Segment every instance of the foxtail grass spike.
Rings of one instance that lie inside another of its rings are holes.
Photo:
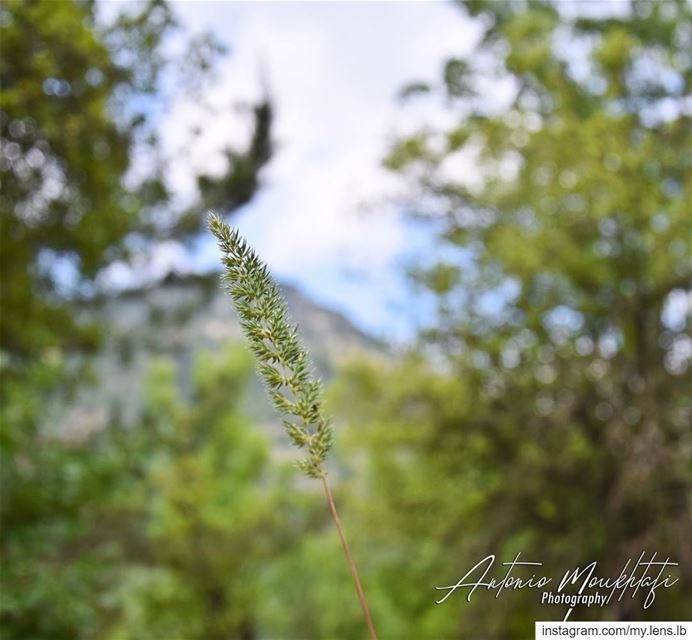
[[[299,468],[310,477],[319,479],[325,475],[324,462],[333,440],[332,427],[329,418],[323,414],[322,385],[313,375],[307,354],[299,339],[297,326],[289,321],[284,300],[266,266],[242,237],[213,212],[210,216],[210,229],[217,239],[225,269],[223,276],[224,287],[231,295],[240,318],[240,324],[257,363],[257,370],[278,413],[282,415],[284,428],[292,443],[306,453],[306,457],[298,462]]]

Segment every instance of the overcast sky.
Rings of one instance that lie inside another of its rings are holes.
[[[430,100],[402,108],[395,98],[401,87],[414,80],[439,80],[445,57],[467,53],[473,45],[477,28],[450,4],[434,2],[392,3],[246,3],[186,1],[172,2],[182,22],[193,31],[211,29],[232,51],[221,61],[218,81],[207,90],[203,102],[180,97],[162,127],[169,154],[177,158],[168,177],[177,194],[183,200],[194,194],[193,170],[215,171],[223,167],[219,149],[229,142],[243,143],[247,137],[249,120],[232,107],[239,102],[258,98],[263,76],[276,104],[276,154],[263,175],[265,186],[234,220],[280,278],[298,285],[318,301],[346,312],[361,326],[390,337],[400,337],[410,323],[401,275],[401,261],[425,241],[394,211],[387,197],[396,192],[397,183],[379,164],[393,138],[425,121],[439,122],[450,116]],[[179,249],[171,245],[157,256],[162,270],[183,260]],[[198,250],[199,265],[212,265],[218,259],[214,245],[206,243]],[[199,125],[203,133],[192,142],[188,132],[193,125]]]

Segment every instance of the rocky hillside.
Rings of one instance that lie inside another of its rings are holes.
[[[189,397],[192,368],[196,353],[203,349],[217,351],[230,341],[238,341],[242,338],[231,300],[221,289],[218,274],[207,276],[171,276],[150,288],[128,291],[96,301],[83,310],[84,317],[99,322],[105,329],[104,345],[95,362],[95,373],[100,382],[94,387],[80,393],[76,402],[60,421],[69,432],[75,435],[87,433],[109,422],[115,422],[125,425],[135,424],[143,409],[145,384],[152,362],[158,358],[168,358],[177,364],[180,393],[184,399]],[[304,341],[320,374],[327,379],[341,360],[366,351],[381,351],[384,346],[354,327],[343,315],[319,306],[290,286],[281,286],[293,320],[300,325]],[[248,412],[261,421],[271,421],[272,415],[258,382],[250,389],[246,403]]]

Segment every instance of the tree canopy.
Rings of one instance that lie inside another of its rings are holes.
[[[199,177],[199,201],[183,211],[174,209],[165,177],[166,162],[157,133],[158,118],[170,103],[171,93],[194,92],[208,79],[224,49],[208,35],[189,37],[180,28],[168,3],[158,0],[127,4],[110,18],[102,13],[104,5],[93,2],[58,2],[10,0],[0,5],[0,321],[0,365],[2,416],[0,435],[2,598],[0,605],[0,636],[66,638],[97,637],[110,608],[98,599],[114,578],[113,567],[122,549],[91,520],[120,514],[123,528],[133,524],[109,499],[148,467],[131,463],[151,455],[160,443],[115,429],[75,443],[53,424],[56,408],[71,400],[73,390],[94,381],[88,356],[98,345],[102,328],[85,322],[78,302],[95,294],[98,273],[117,259],[127,260],[133,237],[139,246],[153,247],[161,238],[191,238],[207,223],[203,208],[213,206],[226,215],[250,199],[259,186],[259,171],[271,155],[272,104],[265,100],[254,106],[250,142],[246,149],[227,148],[228,166],[223,176]],[[170,46],[174,33],[182,52]],[[129,537],[120,529],[120,544]]]
[[[167,106],[171,90],[193,92],[211,72],[224,48],[208,35],[188,38],[181,54],[171,53],[170,39],[184,37],[169,5],[160,0],[130,5],[110,20],[99,16],[97,2],[23,2],[16,0],[4,3],[1,10],[0,127],[2,196],[0,202],[0,236],[2,244],[2,326],[0,347],[7,356],[24,361],[54,347],[88,348],[96,340],[92,330],[77,326],[64,298],[81,294],[103,267],[127,255],[127,239],[136,234],[145,241],[174,236],[179,239],[197,233],[204,225],[204,210],[212,206],[227,214],[248,201],[258,187],[258,172],[271,155],[271,106],[267,101],[255,106],[254,133],[247,150],[227,149],[228,169],[222,177],[199,176],[200,202],[184,211],[174,211],[165,177],[165,162],[158,140],[157,119]],[[147,156],[150,168],[145,172],[135,166],[137,158]]]
[[[437,300],[437,315],[424,333],[422,347],[429,357],[395,368],[357,369],[344,387],[345,406],[357,409],[355,441],[369,452],[371,471],[367,504],[379,505],[369,519],[389,553],[382,576],[406,564],[407,578],[391,597],[402,610],[417,606],[421,616],[419,637],[462,637],[483,623],[484,637],[525,638],[531,621],[546,614],[525,592],[503,595],[504,603],[478,597],[472,606],[453,598],[433,613],[427,604],[436,594],[414,595],[408,584],[452,584],[461,568],[491,552],[508,561],[520,550],[555,568],[595,561],[612,572],[646,549],[681,561],[679,590],[660,598],[645,614],[653,619],[675,618],[692,592],[690,531],[692,508],[689,304],[692,177],[690,91],[692,60],[688,45],[692,23],[689,2],[619,3],[615,15],[591,17],[573,3],[467,1],[459,6],[482,25],[480,40],[469,55],[446,62],[439,85],[416,83],[407,100],[442,99],[459,114],[456,125],[442,129],[432,123],[393,146],[386,163],[412,187],[409,208],[439,231],[436,248],[415,270],[416,281]],[[640,599],[620,601],[608,615],[624,618],[642,614]],[[436,551],[408,569],[413,550],[432,544]],[[398,557],[389,541],[394,534],[410,541]]]

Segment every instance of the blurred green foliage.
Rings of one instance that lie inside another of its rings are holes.
[[[88,359],[74,356],[94,351],[103,328],[84,324],[77,311],[79,299],[95,293],[98,273],[119,258],[127,260],[133,247],[148,247],[162,238],[187,239],[201,229],[204,207],[215,206],[227,214],[248,200],[258,186],[257,172],[271,154],[271,105],[266,101],[255,106],[252,140],[245,151],[230,150],[227,174],[214,179],[212,191],[200,176],[200,201],[184,211],[174,211],[164,178],[165,162],[157,135],[157,119],[170,103],[170,91],[195,93],[208,79],[223,48],[207,35],[187,39],[176,23],[170,6],[159,0],[124,5],[109,21],[94,1],[62,2],[11,0],[0,5],[0,306],[0,371],[2,414],[0,437],[2,599],[0,607],[0,628],[4,637],[94,637],[102,605],[95,596],[110,579],[118,540],[92,546],[89,538],[94,511],[126,470],[117,443],[125,434],[108,434],[57,433],[52,421],[59,407],[92,380]],[[150,172],[134,171],[137,158],[147,157]],[[183,50],[176,56],[169,42],[175,34]],[[127,455],[148,456],[148,449]]]
[[[439,230],[439,249],[414,270],[420,290],[436,300],[437,314],[421,342],[422,357],[392,364],[357,365],[341,383],[342,406],[352,409],[354,457],[368,467],[358,494],[374,556],[396,620],[407,619],[406,631],[384,627],[383,637],[473,637],[522,639],[531,636],[533,620],[565,615],[560,607],[545,607],[528,591],[504,593],[497,599],[480,593],[469,603],[458,593],[436,609],[433,586],[452,584],[487,553],[509,562],[517,554],[559,572],[597,560],[601,573],[617,575],[627,559],[645,551],[680,562],[679,583],[643,612],[641,593],[602,610],[576,610],[571,618],[685,619],[692,601],[692,419],[689,326],[690,243],[692,228],[692,132],[688,101],[692,72],[689,38],[692,26],[689,2],[630,3],[617,18],[566,17],[569,6],[539,2],[466,2],[462,7],[486,26],[480,43],[467,59],[446,64],[439,94],[461,113],[458,124],[446,129],[427,128],[394,146],[387,163],[412,186],[411,209]],[[489,102],[482,86],[488,74],[509,88],[505,107]]]
[[[627,558],[648,550],[680,562],[679,581],[644,612],[639,596],[604,610],[575,610],[571,617],[678,619],[688,617],[692,593],[692,450],[689,349],[690,207],[692,184],[689,108],[692,22],[689,2],[624,3],[616,17],[587,18],[564,3],[467,1],[460,8],[483,24],[483,36],[471,55],[445,62],[439,84],[414,82],[401,95],[408,100],[442,100],[460,113],[456,126],[436,130],[431,125],[395,145],[386,162],[412,189],[411,209],[439,230],[438,244],[412,273],[423,294],[435,300],[437,313],[412,354],[351,364],[331,388],[331,408],[339,419],[333,476],[341,482],[336,495],[381,638],[440,640],[444,638],[526,639],[535,619],[562,618],[565,607],[540,607],[535,592],[480,593],[468,604],[458,592],[438,607],[435,586],[448,585],[489,552],[510,561],[518,551],[553,575],[598,559],[601,574],[617,575]],[[243,350],[198,355],[190,404],[180,400],[175,368],[167,361],[152,362],[146,416],[135,428],[116,424],[97,432],[58,432],[51,417],[77,386],[88,384],[87,372],[72,355],[98,345],[98,332],[78,324],[74,299],[90,289],[99,270],[127,253],[127,238],[183,238],[197,232],[207,205],[229,212],[249,199],[258,186],[257,172],[271,154],[271,106],[257,104],[252,141],[245,151],[228,150],[229,172],[220,178],[200,177],[200,202],[159,222],[167,198],[162,163],[136,187],[123,180],[137,148],[156,151],[155,118],[168,72],[186,87],[189,69],[164,55],[166,35],[176,26],[164,2],[139,3],[108,25],[94,22],[94,3],[10,2],[0,5],[0,136],[2,276],[0,498],[0,638],[33,639],[360,638],[364,630],[356,598],[321,496],[300,481],[240,407],[251,366]],[[207,74],[219,48],[203,38],[185,58]],[[505,106],[489,97],[488,77],[508,88]]]
[[[349,577],[321,495],[294,485],[297,478],[291,463],[271,460],[269,442],[243,415],[239,407],[253,366],[246,350],[235,346],[218,355],[200,354],[195,365],[192,406],[184,406],[178,397],[175,368],[169,360],[152,361],[147,391],[147,412],[142,424],[127,429],[118,424],[73,441],[45,434],[45,441],[32,458],[20,453],[16,463],[22,476],[13,480],[2,502],[3,546],[2,597],[0,601],[0,638],[76,638],[213,640],[219,638],[300,637],[311,628],[312,637],[336,637],[340,628],[352,628],[348,635],[356,635],[361,623],[356,602],[323,616],[333,598],[347,600],[352,595]]]
[[[234,346],[223,356],[200,355],[196,367],[193,408],[185,408],[176,397],[175,369],[165,360],[154,365],[150,382],[148,419],[141,428],[152,437],[142,476],[129,486],[121,484],[116,502],[121,515],[113,524],[118,527],[135,522],[138,536],[131,537],[126,530],[118,538],[133,547],[116,569],[117,579],[108,600],[117,613],[103,637],[118,639],[156,638],[187,639],[255,638],[261,628],[265,574],[277,556],[290,553],[314,516],[309,502],[299,492],[291,491],[291,475],[280,465],[270,463],[268,441],[238,412],[245,384],[253,368],[246,352]]]
[[[117,259],[127,258],[133,246],[168,237],[183,239],[200,231],[209,206],[228,214],[250,199],[258,186],[258,171],[271,155],[271,105],[265,101],[254,108],[254,131],[247,150],[227,149],[228,170],[218,177],[199,176],[200,201],[182,212],[173,208],[165,178],[166,161],[159,144],[156,122],[170,104],[171,92],[195,94],[211,74],[223,47],[209,36],[184,38],[169,6],[161,0],[127,4],[110,22],[98,17],[98,6],[94,1],[60,2],[11,0],[2,4],[0,31],[2,54],[0,61],[0,180],[0,235],[3,247],[1,260],[3,313],[0,325],[0,347],[7,356],[19,361],[38,356],[48,347],[91,348],[97,339],[93,327],[79,327],[64,299],[90,293],[97,272]],[[183,40],[183,50],[176,55],[171,39]],[[136,164],[137,158],[146,158],[147,170]]]

